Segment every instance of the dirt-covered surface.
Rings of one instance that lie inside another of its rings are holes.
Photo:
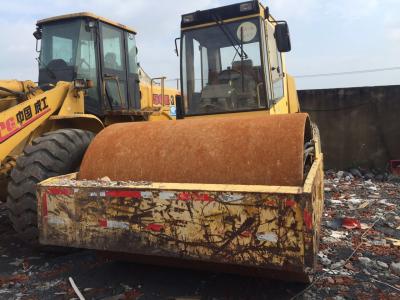
[[[295,283],[280,282],[263,279],[199,271],[145,265],[119,261],[99,255],[94,251],[79,250],[67,253],[52,253],[34,250],[20,242],[7,219],[5,205],[0,202],[0,299],[78,299],[68,279],[72,278],[86,299],[290,299],[298,295],[297,299],[400,299],[400,184],[395,180],[382,182],[363,178],[355,178],[349,173],[327,172],[325,183],[326,196],[324,217],[322,221],[322,233],[316,280],[311,286]]]

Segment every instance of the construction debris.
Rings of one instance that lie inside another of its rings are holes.
[[[19,242],[6,216],[4,204],[0,204],[0,299],[67,299],[78,298],[68,279],[72,277],[79,283],[80,289],[86,299],[194,299],[207,298],[222,299],[239,297],[251,299],[289,299],[298,294],[297,299],[400,299],[400,183],[395,180],[386,181],[372,180],[360,176],[354,170],[350,172],[326,172],[325,181],[326,200],[322,226],[322,235],[318,257],[319,264],[316,279],[310,286],[292,283],[270,281],[262,279],[170,268],[118,262],[106,256],[99,256],[93,251],[71,251],[61,254],[33,250]]]
[[[398,241],[400,237],[400,184],[395,180],[390,180],[386,173],[381,176],[387,180],[375,180],[378,176],[370,172],[363,172],[358,169],[353,169],[348,172],[338,172],[330,171],[326,172],[325,184],[326,200],[322,228],[322,238],[318,258],[321,266],[313,286],[301,295],[306,299],[398,299],[400,295],[400,251]]]

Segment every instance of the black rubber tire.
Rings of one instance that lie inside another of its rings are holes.
[[[93,132],[77,129],[62,129],[53,132],[49,132],[33,140],[32,144],[27,146],[23,151],[23,155],[19,156],[16,163],[16,167],[12,170],[8,187],[7,206],[10,220],[13,226],[21,240],[32,245],[38,245],[37,211],[36,188],[36,184],[50,177],[67,174],[78,170],[83,156],[86,150],[94,136]]]

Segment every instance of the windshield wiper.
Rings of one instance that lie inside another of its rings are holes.
[[[213,15],[214,20],[217,24],[220,29],[225,35],[228,39],[232,46],[235,50],[236,52],[235,56],[238,55],[243,60],[248,58],[248,56],[246,52],[245,52],[243,48],[243,44],[242,40],[239,46],[238,46],[235,44],[234,39],[231,35],[229,31],[226,30],[224,26],[225,24],[223,21],[216,13],[212,12],[212,17]]]

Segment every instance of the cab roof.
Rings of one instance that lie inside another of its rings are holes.
[[[252,1],[247,1],[229,5],[210,9],[204,10],[200,10],[187,14],[182,15],[181,26],[182,29],[186,29],[198,25],[211,23],[215,23],[217,19],[223,20],[239,18],[250,16],[258,15],[263,16],[265,7],[257,0],[250,0]],[[193,16],[191,21],[184,21],[185,16]],[[244,10],[240,9],[243,5],[247,5],[248,9]]]
[[[137,33],[135,29],[129,27],[124,25],[102,17],[89,12],[78,12],[80,13],[75,13],[62,15],[44,19],[37,21],[37,26],[58,21],[61,20],[73,19],[78,18],[87,18],[97,20],[119,28],[123,30],[128,31],[135,34]]]

